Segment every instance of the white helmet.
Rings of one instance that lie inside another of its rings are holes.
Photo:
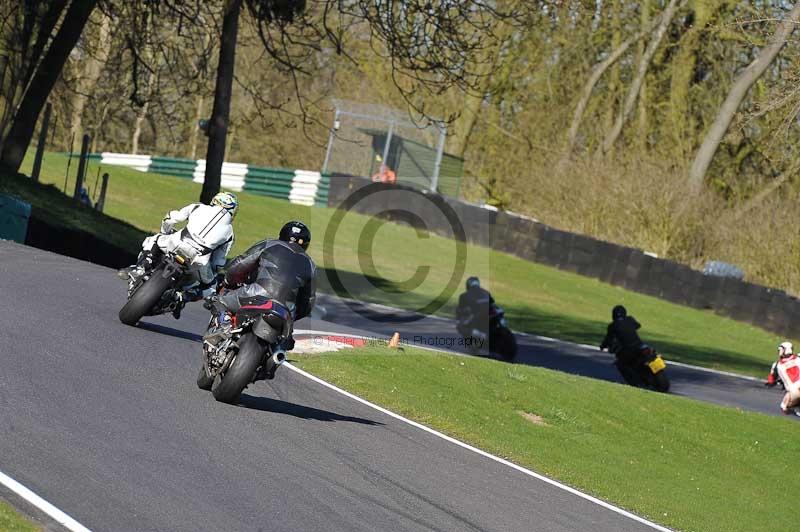
[[[235,217],[239,206],[237,197],[233,194],[228,192],[221,192],[212,197],[211,205],[219,206],[229,211],[232,217]]]
[[[787,357],[793,355],[793,346],[791,342],[785,341],[778,346],[778,353],[780,357]]]

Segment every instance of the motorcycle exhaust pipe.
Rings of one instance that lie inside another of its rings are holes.
[[[269,358],[270,366],[278,366],[284,363],[286,359],[286,355],[285,351],[281,349],[282,350],[276,350]]]

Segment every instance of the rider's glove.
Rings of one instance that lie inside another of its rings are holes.
[[[161,233],[166,234],[170,234],[174,233],[175,229],[174,230],[174,225],[171,221],[163,220],[161,226]]]

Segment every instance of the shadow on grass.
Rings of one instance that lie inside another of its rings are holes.
[[[142,240],[149,235],[132,225],[76,202],[54,186],[35,182],[22,174],[0,174],[0,193],[15,196],[30,204],[32,209],[26,244],[39,248],[112,267],[118,267],[134,260],[140,248]]]
[[[329,422],[333,422],[340,421],[375,426],[383,425],[383,423],[363,418],[349,416],[345,416],[332,412],[302,405],[265,397],[257,397],[246,394],[242,394],[240,398],[240,405],[246,408],[268,412],[288,415],[302,419],[308,419]]]

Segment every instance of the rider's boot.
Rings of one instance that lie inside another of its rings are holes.
[[[118,277],[123,280],[128,280],[132,277],[138,277],[144,274],[147,270],[151,269],[154,262],[154,254],[150,251],[141,251],[138,256],[135,264],[119,269],[117,273]]]

